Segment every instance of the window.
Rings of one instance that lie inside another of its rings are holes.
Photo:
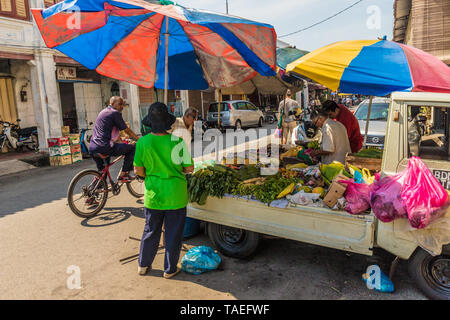
[[[45,8],[47,8],[53,5],[62,1],[64,0],[44,0],[44,4]]]
[[[210,105],[209,112],[218,112],[218,103],[214,103]],[[224,111],[229,111],[229,107],[227,103],[221,103],[221,109],[220,107],[221,112]]]
[[[427,106],[408,106],[408,119],[407,119],[409,156],[418,156],[424,159],[435,160],[449,160],[449,133],[450,121],[449,114],[450,108],[445,107]]]
[[[115,82],[113,82],[111,86],[111,97],[114,96],[120,96],[120,90],[119,85]]]
[[[247,109],[249,110],[256,111],[259,109],[251,103],[247,102]]]
[[[30,20],[30,13],[29,4],[28,0],[0,0],[0,16],[2,16],[19,19],[26,20]]]
[[[387,121],[389,105],[389,103],[373,103],[372,106],[370,116],[370,120],[381,121]],[[367,115],[369,104],[370,103],[362,103],[355,113],[355,117],[359,120],[367,121]]]
[[[237,102],[233,104],[235,105],[234,106],[236,110],[247,110],[247,103],[245,102]]]

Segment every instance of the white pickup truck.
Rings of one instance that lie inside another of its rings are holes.
[[[433,255],[422,248],[416,238],[411,235],[408,219],[399,219],[389,223],[383,223],[373,215],[351,215],[344,211],[304,206],[288,207],[284,209],[271,207],[260,203],[232,198],[217,198],[209,197],[205,205],[189,204],[187,216],[207,222],[207,232],[210,238],[219,251],[228,256],[243,258],[253,254],[261,238],[264,234],[371,256],[373,247],[380,247],[396,256],[391,267],[391,275],[399,259],[409,260],[409,272],[419,288],[429,297],[435,299],[450,299],[450,234],[441,241],[442,249],[440,255]],[[424,93],[392,93],[386,134],[386,140],[382,163],[382,173],[393,174],[402,170],[406,167],[410,156],[418,154],[447,190],[450,185],[449,137],[450,121],[450,94]],[[415,114],[424,109],[430,114],[426,129],[424,124],[418,139],[412,125]],[[449,218],[448,212],[443,219]]]

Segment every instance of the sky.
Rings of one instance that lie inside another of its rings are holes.
[[[386,36],[390,41],[392,38],[394,18],[393,13],[393,6],[394,0],[364,0],[348,10],[335,17],[308,30],[286,37],[281,36],[310,26],[333,15],[357,2],[359,0],[228,0],[229,8],[229,14],[238,16],[248,19],[270,24],[274,26],[279,39],[301,49],[311,51],[337,41],[348,40],[366,40]],[[226,13],[226,0],[174,0],[179,4],[189,8],[205,9],[222,13]]]

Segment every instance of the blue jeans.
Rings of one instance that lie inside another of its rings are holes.
[[[139,258],[139,266],[144,267],[148,267],[152,265],[158,249],[160,241],[163,221],[165,225],[165,231],[164,235],[165,243],[164,272],[168,274],[176,272],[177,264],[179,259],[182,243],[184,227],[186,215],[186,206],[185,208],[174,210],[158,210],[145,208],[145,216],[146,222],[141,242]]]
[[[100,153],[106,155],[112,156],[116,156],[125,155],[123,163],[122,171],[127,172],[133,171],[133,164],[135,152],[135,145],[128,144],[122,143],[115,143],[112,148],[108,146],[104,147],[95,147],[89,148],[89,153],[92,155],[96,153]],[[104,168],[104,160],[98,157],[94,157],[94,161],[96,162],[97,168],[101,172]]]

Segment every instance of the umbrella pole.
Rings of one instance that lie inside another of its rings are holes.
[[[164,102],[167,106],[168,100],[168,56],[169,36],[169,19],[170,18],[166,17],[166,23],[165,42],[165,71],[164,90]]]
[[[366,147],[367,138],[369,125],[370,119],[371,110],[372,106],[373,96],[370,96],[368,111],[368,113],[365,126],[365,131],[363,147]]]

